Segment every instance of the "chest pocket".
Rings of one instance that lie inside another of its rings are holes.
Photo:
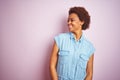
[[[60,50],[58,54],[59,55],[58,62],[62,64],[64,64],[68,63],[71,57],[71,51],[69,50]]]
[[[83,53],[79,55],[79,59],[80,61],[79,66],[80,64],[81,68],[86,68],[87,64],[87,63],[89,59],[88,55],[87,55]]]

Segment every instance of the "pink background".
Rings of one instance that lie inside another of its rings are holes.
[[[90,29],[85,31],[84,33],[94,45],[96,49],[94,63],[94,75],[93,80],[120,80],[120,57],[119,59],[120,53],[120,34],[119,36],[120,28],[120,8],[119,10],[120,1],[118,0],[64,0],[19,0],[21,1],[15,0],[0,0],[0,80],[50,80],[49,67],[49,60],[54,36],[62,32],[66,32],[67,30],[67,26],[66,24],[68,15],[68,11],[70,7],[75,6],[83,6],[87,9],[91,16],[91,22]]]

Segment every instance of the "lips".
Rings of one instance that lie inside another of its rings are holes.
[[[74,27],[72,25],[68,25],[69,29],[70,28]]]

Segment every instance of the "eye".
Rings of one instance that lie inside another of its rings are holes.
[[[73,19],[71,19],[71,22],[76,21]]]
[[[69,22],[69,19],[66,21]]]
[[[67,22],[71,21],[72,22],[76,20],[74,19],[68,19]]]

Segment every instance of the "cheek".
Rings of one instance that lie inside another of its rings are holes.
[[[72,24],[73,26],[77,26],[77,25],[74,21]]]
[[[73,23],[73,27],[78,28],[79,28],[80,24],[79,26],[79,23]]]

